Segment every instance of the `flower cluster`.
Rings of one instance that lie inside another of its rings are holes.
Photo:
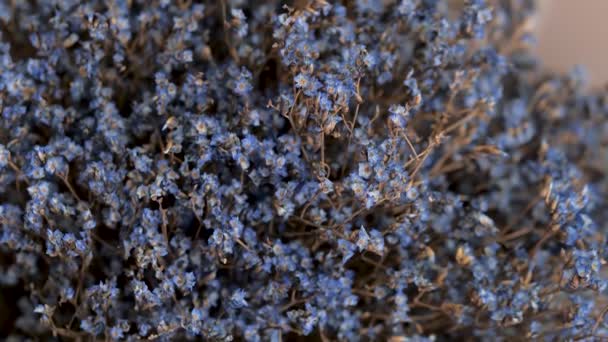
[[[0,2],[0,338],[11,340],[208,340],[283,341],[301,336],[321,341],[472,339],[494,341],[527,338],[549,340],[595,339],[608,335],[608,274],[606,269],[608,217],[608,92],[584,90],[584,76],[578,68],[568,75],[547,73],[531,51],[530,23],[535,10],[533,0],[350,0],[346,1],[40,0]]]

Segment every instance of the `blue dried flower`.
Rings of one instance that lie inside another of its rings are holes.
[[[324,1],[222,1],[201,5],[169,0],[79,1],[0,2],[3,38],[0,53],[0,284],[6,293],[0,335],[10,340],[213,340],[278,341],[306,336],[323,340],[503,340],[515,337],[549,340],[601,339],[608,328],[601,305],[608,283],[605,270],[607,206],[606,90],[586,91],[579,68],[568,75],[547,71],[531,52],[532,36],[523,29],[534,14],[533,1],[468,0],[457,6],[446,0],[358,0],[343,4]]]

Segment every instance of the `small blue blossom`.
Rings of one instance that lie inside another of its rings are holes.
[[[9,340],[143,340],[278,341],[304,339],[355,341],[512,340],[600,340],[608,331],[605,309],[608,205],[607,89],[585,90],[585,74],[577,67],[568,74],[549,70],[533,52],[534,34],[524,30],[536,15],[533,1],[364,0],[342,1],[219,1],[214,2],[65,0],[0,2],[0,116],[0,284],[2,292],[0,335]]]
[[[361,251],[366,250],[370,242],[370,237],[365,228],[365,227],[362,226],[359,230],[359,231],[356,244],[360,252]]]
[[[0,144],[0,169],[4,168],[8,165],[10,157],[10,153],[9,152],[4,145]]]
[[[246,294],[242,289],[237,289],[231,296],[229,300],[229,306],[234,309],[236,309],[243,308],[248,306],[248,304],[245,298]]]
[[[389,108],[390,117],[389,118],[392,123],[393,124],[397,127],[401,128],[405,128],[407,124],[407,121],[409,114],[407,110],[404,106],[397,105],[397,106],[394,105]]]
[[[234,86],[233,91],[237,94],[241,96],[246,96],[250,93],[253,88],[251,84],[251,80],[252,76],[250,71],[243,69],[236,80]]]

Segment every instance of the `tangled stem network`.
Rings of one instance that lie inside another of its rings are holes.
[[[14,1],[0,2],[0,337],[6,341],[197,340],[287,341],[302,338],[321,341],[544,340],[598,340],[608,336],[605,258],[608,215],[608,99],[606,91],[584,91],[584,75],[576,68],[568,76],[547,72],[531,51],[530,23],[535,4],[528,0],[346,0],[342,1],[48,0]]]

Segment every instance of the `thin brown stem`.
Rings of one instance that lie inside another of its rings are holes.
[[[606,305],[602,310],[598,316],[592,330],[592,335],[594,335],[598,329],[604,319],[604,318],[608,312],[608,305]]]
[[[414,155],[414,156],[416,160],[419,159],[419,156],[415,148],[405,132],[403,132],[402,137],[403,135],[404,139],[408,145]]]
[[[67,178],[67,175],[63,176],[58,177],[61,179],[66,186],[70,192],[75,198],[78,202],[82,202],[81,198],[79,196],[76,192],[75,190],[70,183]]]

